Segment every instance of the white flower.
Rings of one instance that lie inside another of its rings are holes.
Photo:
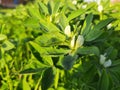
[[[78,35],[78,37],[76,41],[76,48],[81,47],[83,45],[84,41],[84,37],[82,35]]]
[[[82,5],[82,7],[84,10],[87,6],[88,5]]]
[[[106,62],[106,52],[104,55],[100,55],[100,64],[104,66],[106,68],[111,66],[112,62],[109,58]]]
[[[71,48],[74,48],[75,42],[75,36],[73,36],[71,42]]]
[[[99,6],[101,1],[102,0],[95,0],[95,3],[96,1]]]
[[[64,32],[69,38],[71,35],[71,29],[70,25],[67,25],[65,28]]]
[[[105,62],[103,65],[105,68],[110,67],[112,63],[113,62],[109,59],[110,60],[106,61]]]
[[[84,0],[84,2],[93,2],[95,0]]]
[[[100,55],[100,64],[103,65],[104,64],[106,59],[105,55]]]
[[[76,5],[77,4],[77,0],[73,0],[72,3],[72,4]]]
[[[101,4],[100,3],[101,0],[84,0],[84,2],[88,2],[88,3],[92,2],[96,2],[97,4]]]
[[[107,25],[107,29],[109,29],[113,26],[112,25],[111,23]]]
[[[102,5],[98,5],[98,11],[101,13],[103,10],[103,6]]]
[[[52,22],[52,16],[50,16],[50,22]]]

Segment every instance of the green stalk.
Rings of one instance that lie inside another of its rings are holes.
[[[0,31],[0,33],[1,35],[5,27],[5,24],[3,24]]]
[[[13,87],[12,82],[10,78],[9,71],[7,64],[5,64],[6,72],[7,76],[6,74],[8,84],[9,86],[9,90],[13,90]]]

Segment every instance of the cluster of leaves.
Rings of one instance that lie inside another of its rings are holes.
[[[90,90],[120,90],[120,59],[119,46],[120,42],[119,37],[120,33],[119,32],[120,28],[119,19],[120,16],[119,11],[119,5],[111,5],[109,0],[103,2],[101,1],[103,8],[102,12],[99,12],[98,7],[99,5],[94,2],[92,3],[86,3],[81,0],[47,0],[37,1],[33,3],[25,6],[20,6],[15,9],[11,10],[4,10],[4,9],[0,11],[0,21],[1,29],[0,27],[1,32],[0,37],[0,89],[5,90],[9,89],[10,90],[33,90],[31,89],[38,90]],[[78,3],[73,3],[75,1]]]

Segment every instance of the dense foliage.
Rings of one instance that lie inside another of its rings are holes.
[[[33,3],[29,3],[25,6],[20,5],[14,9],[0,9],[0,89],[3,90],[120,90],[120,46],[119,48],[120,42],[120,22],[119,24],[120,18],[120,4],[111,4],[108,0],[104,1],[104,0],[99,3],[92,2],[90,3],[83,2],[82,0],[39,0]]]

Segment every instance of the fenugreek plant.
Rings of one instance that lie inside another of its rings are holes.
[[[97,3],[95,2],[88,3],[81,0],[39,0],[35,2],[24,7],[20,6],[6,15],[0,22],[2,24],[1,31],[4,30],[4,32],[0,36],[0,40],[2,43],[0,48],[2,53],[0,53],[2,57],[0,63],[3,66],[0,66],[0,83],[1,89],[30,90],[34,89],[35,90],[119,90],[120,71],[119,46],[119,37],[120,33],[118,33],[119,29],[119,18],[114,15],[119,11],[118,6],[111,5],[109,1],[102,1]],[[7,47],[2,45],[7,41],[11,47],[5,51],[3,49]],[[7,18],[11,18],[11,20],[3,21]],[[16,24],[12,20],[17,19]],[[3,65],[2,61],[5,61],[5,64]],[[24,12],[17,12],[21,10]],[[114,10],[113,7],[116,7]],[[14,15],[12,12],[15,12]],[[14,27],[11,26],[14,25]]]

